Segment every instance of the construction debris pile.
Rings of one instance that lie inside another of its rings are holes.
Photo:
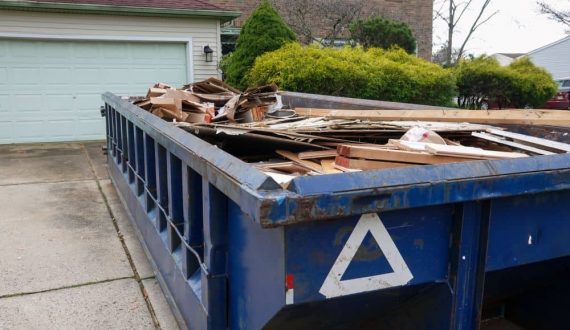
[[[286,188],[294,177],[305,175],[313,175],[460,162],[478,160],[508,159],[570,152],[570,145],[532,136],[507,131],[503,128],[488,125],[528,123],[534,120],[548,120],[549,125],[560,122],[563,127],[570,121],[570,114],[542,111],[536,116],[521,111],[505,116],[492,112],[461,110],[450,115],[419,110],[367,110],[291,109],[284,105],[275,85],[252,88],[242,92],[215,78],[210,79],[178,89],[159,83],[150,88],[145,98],[137,100],[133,103],[255,166]],[[471,123],[463,122],[463,118],[470,118]]]
[[[210,78],[206,80],[185,86],[181,89],[176,89],[166,84],[158,83],[149,89],[145,98],[137,100],[134,104],[166,120],[179,122],[198,123],[208,123],[216,121],[246,122],[263,120],[268,105],[275,105],[277,101],[277,86],[270,85],[246,90],[244,93],[215,78]]]

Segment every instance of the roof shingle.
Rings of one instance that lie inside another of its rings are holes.
[[[198,0],[30,0],[26,2],[37,3],[53,3],[89,5],[117,6],[126,7],[140,7],[155,8],[172,9],[195,10],[214,10],[218,11],[224,9],[215,5],[211,4],[206,1]]]

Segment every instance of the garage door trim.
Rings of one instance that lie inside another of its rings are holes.
[[[158,37],[136,36],[114,36],[92,35],[68,35],[46,34],[11,33],[6,33],[0,32],[0,38],[26,39],[33,40],[65,40],[74,41],[72,40],[81,41],[113,41],[136,42],[178,42],[185,43],[186,47],[186,57],[187,67],[186,78],[188,83],[194,82],[193,48],[192,37],[183,38],[175,37]]]

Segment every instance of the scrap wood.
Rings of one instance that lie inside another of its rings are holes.
[[[152,105],[149,99],[141,99],[133,102],[133,104],[148,111],[151,107]]]
[[[419,164],[404,163],[383,161],[350,158],[342,156],[337,156],[335,159],[335,163],[337,167],[349,169],[359,169],[363,170],[376,169],[397,168],[414,166]]]
[[[566,153],[570,152],[570,145],[568,144],[535,137],[527,135],[517,133],[502,131],[494,129],[487,129],[487,132],[496,135],[512,139],[520,143],[524,144],[528,144],[539,147],[554,151],[558,153],[566,152]]]
[[[198,93],[193,93],[193,96],[194,95],[202,101],[210,102],[213,103],[218,106],[222,106],[226,104],[229,100],[235,96],[235,93],[231,92],[223,92],[221,93],[214,93],[210,94]]]
[[[157,88],[164,89],[173,88],[168,84],[160,82],[153,84],[153,88]]]
[[[254,165],[258,168],[264,170],[277,170],[282,172],[291,173],[299,173],[303,174],[308,172],[308,168],[300,166],[293,162],[289,161],[289,162],[266,163],[258,164]]]
[[[407,151],[418,152],[427,152],[426,146],[430,144],[431,143],[421,142],[416,142],[390,139],[388,143],[396,147],[401,150]]]
[[[530,152],[540,155],[552,155],[556,153],[552,152],[527,145],[509,141],[505,139],[498,136],[493,135],[481,132],[472,132],[472,136],[489,141],[508,146],[513,147],[513,148]]]
[[[520,153],[512,152],[507,152],[487,150],[478,148],[459,146],[439,145],[435,144],[426,146],[426,150],[431,153],[444,157],[450,156],[451,157],[460,157],[476,159],[487,159],[491,160],[498,159],[503,159],[528,157],[528,155]]]
[[[328,150],[312,151],[300,152],[298,155],[299,159],[304,159],[302,160],[311,159],[332,158],[336,157],[337,151],[333,149],[334,150]]]
[[[280,155],[300,165],[318,173],[324,174],[325,172],[322,167],[322,166],[318,164],[308,160],[305,160],[299,159],[297,155],[292,152],[287,151],[283,150],[276,150],[275,152]]]
[[[237,89],[231,86],[216,78],[212,77],[202,81],[190,84],[184,86],[183,89],[191,91],[197,93],[208,93],[206,94],[217,93],[230,92],[238,94],[242,93]]]
[[[162,88],[158,88],[152,87],[148,90],[146,97],[147,98],[159,96],[163,95],[166,93],[166,89]]]
[[[160,107],[172,110],[173,111],[182,111],[182,100],[178,99],[171,98],[157,97],[151,97],[150,99],[150,103],[151,103],[153,107]]]
[[[240,142],[249,146],[255,145],[257,150],[269,151],[273,152],[275,147],[297,149],[329,149],[326,147],[318,144],[301,141],[285,137],[263,134],[253,131],[252,132],[246,131],[240,134],[235,134],[237,130],[233,130],[229,135],[225,130],[219,130],[206,124],[194,124],[190,125],[178,125],[183,129],[195,135],[208,140],[212,143],[215,141],[226,144],[233,142]],[[266,144],[261,148],[260,144]]]
[[[195,103],[199,103],[200,99],[196,96],[191,93],[182,90],[172,89],[174,88],[164,89],[165,92],[160,96],[167,98],[179,99],[183,101],[187,101]]]
[[[537,125],[570,126],[570,112],[563,110],[495,110],[489,110],[485,111],[477,110],[465,110],[461,109],[453,110],[344,110],[309,108],[296,108],[297,113],[302,116],[319,117],[324,117],[338,119],[360,119],[384,121],[403,121],[407,120],[420,121],[451,122],[463,122],[500,125],[498,124]]]
[[[334,158],[332,159],[322,159],[320,162],[324,172],[328,174],[337,173],[342,173],[343,171],[334,167],[335,163],[335,159]]]
[[[150,112],[155,115],[161,118],[168,120],[175,120],[180,122],[184,122],[187,118],[187,114],[181,111],[173,110],[168,108],[160,107],[155,107],[153,106],[152,110]]]
[[[242,94],[238,94],[236,95],[235,95],[219,110],[219,114],[217,116],[218,118],[222,116],[224,116],[231,121],[235,121],[235,115],[241,95]]]
[[[439,156],[423,152],[415,152],[409,151],[384,149],[367,146],[356,146],[340,145],[337,150],[339,155],[352,158],[357,158],[394,162],[417,164],[436,164],[466,161],[471,159],[456,157]]]
[[[195,102],[188,100],[182,100],[182,109],[185,111],[191,112],[206,113],[210,107],[208,105],[197,102]]]
[[[186,116],[185,120],[184,121],[189,123],[204,122],[206,123],[211,122],[212,118],[210,114],[206,113],[205,113],[185,112]]]
[[[344,139],[340,139],[329,137],[325,137],[316,135],[304,134],[293,131],[289,131],[273,130],[268,128],[260,127],[253,127],[244,125],[226,124],[220,124],[214,123],[210,124],[200,123],[195,125],[204,126],[210,126],[214,128],[227,128],[239,130],[245,130],[252,133],[257,133],[261,135],[271,136],[282,137],[301,142],[313,143],[314,146],[322,144],[324,142],[347,143],[355,143],[352,141]]]

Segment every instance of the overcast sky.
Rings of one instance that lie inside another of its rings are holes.
[[[479,54],[508,53],[525,53],[565,37],[567,28],[562,24],[552,21],[540,13],[535,0],[493,0],[487,11],[487,15],[497,11],[499,12],[487,23],[479,28],[467,46],[467,53]],[[475,10],[466,14],[462,19],[457,36],[454,40],[457,47],[463,41],[464,37],[477,14]],[[441,20],[435,20],[434,25],[434,51],[446,40],[446,29]],[[570,0],[544,0],[561,8],[570,9]],[[485,0],[474,0],[472,5],[474,9],[479,7]],[[439,4],[441,0],[436,0],[434,6]]]

